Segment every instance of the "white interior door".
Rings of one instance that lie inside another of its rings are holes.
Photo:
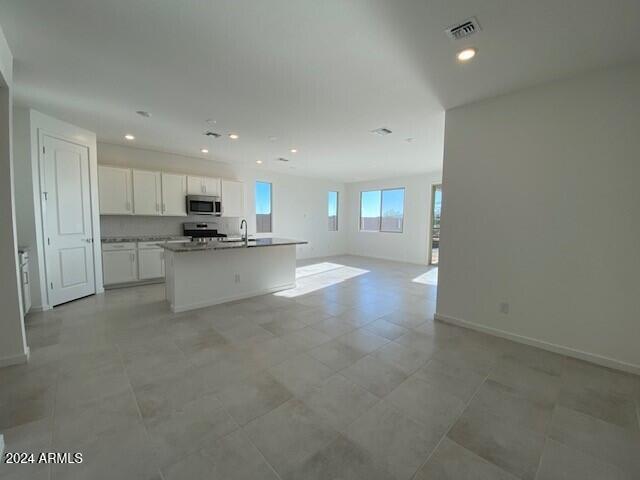
[[[49,296],[49,303],[53,306],[95,293],[94,260],[90,195],[89,160],[88,148],[55,138],[44,135],[43,171],[43,207],[46,248],[46,272]]]

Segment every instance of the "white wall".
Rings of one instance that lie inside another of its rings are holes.
[[[431,205],[431,190],[433,185],[441,182],[441,176],[439,172],[429,174],[372,181],[352,183],[348,184],[347,191],[349,209],[340,221],[342,225],[348,232],[349,254],[360,255],[419,264],[428,264],[429,232]],[[360,211],[360,192],[370,190],[401,187],[405,187],[404,222],[403,233],[375,232],[363,232],[359,231]]]
[[[640,118],[640,66],[601,71],[450,110],[446,116],[441,255],[437,312],[446,319],[471,322],[474,327],[510,336],[609,365],[640,372]],[[499,314],[499,302],[510,303],[510,314]]]
[[[273,235],[309,241],[309,245],[298,246],[298,258],[306,258],[343,254],[347,251],[347,232],[343,227],[337,232],[328,232],[327,192],[331,190],[340,192],[341,202],[340,209],[344,208],[344,200],[345,185],[339,182],[274,173],[260,168],[249,168],[201,159],[111,144],[98,143],[98,160],[100,164],[124,166],[144,169],[213,176],[239,180],[245,182],[245,206],[249,233],[255,232],[255,200],[254,196],[256,180],[271,182],[273,199]],[[183,217],[168,218],[150,217],[102,216],[103,235],[162,233],[181,233],[181,223],[188,220]]]
[[[28,359],[28,350],[25,340],[17,257],[17,247],[14,176],[12,145],[12,76],[13,59],[3,33],[0,28],[0,285],[0,303],[2,311],[0,315],[0,367],[23,362]]]
[[[89,160],[93,229],[94,238],[100,238],[100,224],[98,210],[96,137],[94,133],[48,116],[34,110],[22,108],[15,108],[13,138],[15,146],[15,163],[16,167],[15,186],[18,193],[17,197],[20,201],[16,208],[18,231],[18,241],[21,246],[28,247],[30,252],[30,274],[33,311],[51,309],[47,299],[44,238],[42,222],[40,179],[40,163],[41,135],[46,134],[85,146],[89,149]],[[98,242],[94,254],[94,261],[96,276],[96,290],[98,294],[103,291],[101,250]]]

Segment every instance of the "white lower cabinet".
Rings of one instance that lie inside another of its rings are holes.
[[[137,254],[136,243],[129,242],[125,243],[104,244],[102,249],[103,263],[103,276],[104,284],[108,285],[138,281]]]
[[[139,280],[144,280],[164,277],[164,249],[157,247],[157,242],[153,242],[149,244],[141,242],[138,245],[138,274]]]
[[[164,249],[157,246],[158,241],[148,242],[107,243],[102,246],[103,265],[103,278],[105,286],[115,285],[155,279],[161,279],[165,277],[164,258]]]

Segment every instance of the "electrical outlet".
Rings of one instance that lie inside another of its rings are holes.
[[[510,307],[508,302],[501,302],[499,306],[499,309],[500,313],[505,314],[509,314]]]
[[[239,274],[235,274],[235,283],[240,283],[240,276]]]

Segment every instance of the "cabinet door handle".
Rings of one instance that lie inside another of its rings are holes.
[[[131,262],[134,263],[135,259],[135,255],[134,253],[130,253]]]
[[[166,211],[166,205],[163,201],[162,206],[162,213],[165,213]]]
[[[29,284],[29,276],[28,271],[24,271],[23,274],[24,272],[25,281],[24,279],[24,284],[27,285]]]
[[[128,200],[126,203],[126,211],[130,212],[131,210],[131,204]]]

